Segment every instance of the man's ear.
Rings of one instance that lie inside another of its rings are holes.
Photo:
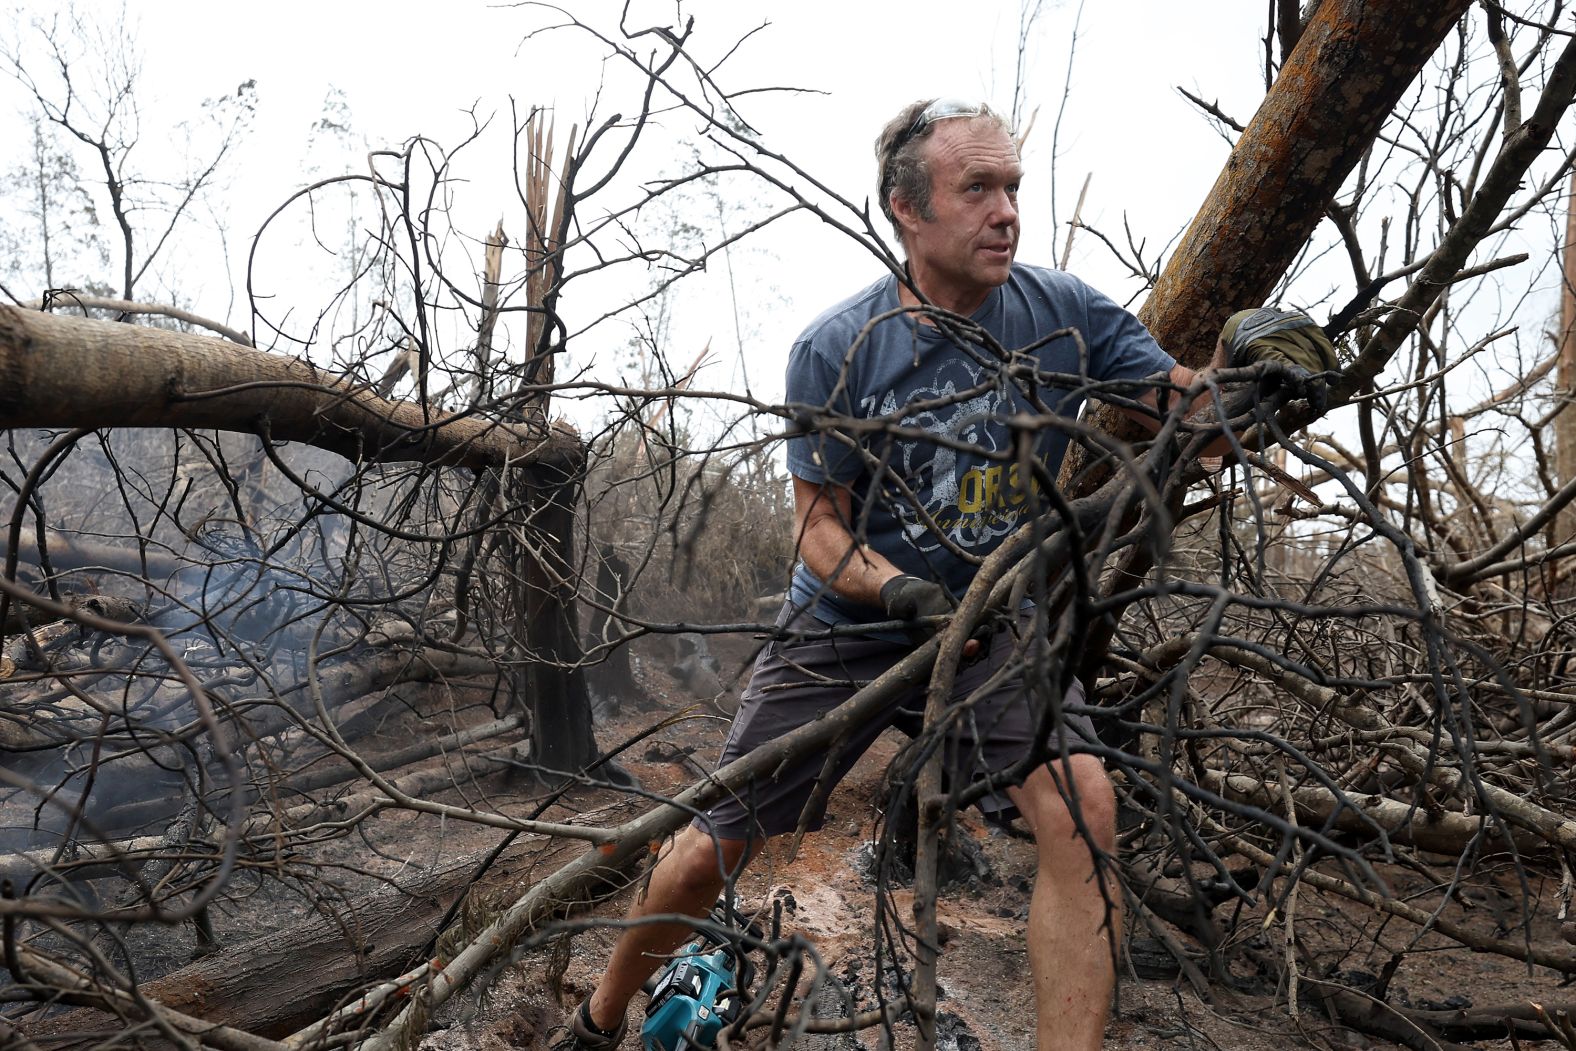
[[[919,212],[906,197],[894,192],[889,198],[890,206],[899,226],[906,231],[915,230],[923,220]]]

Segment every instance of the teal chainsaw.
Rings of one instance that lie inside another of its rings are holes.
[[[707,930],[679,950],[648,986],[650,996],[641,1033],[643,1051],[713,1051],[720,1030],[737,1021],[749,999],[748,989],[754,980],[755,970],[738,938],[741,933],[760,940],[761,930],[721,899],[710,914],[714,927],[739,932],[732,938]]]

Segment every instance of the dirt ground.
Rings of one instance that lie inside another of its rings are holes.
[[[989,873],[949,890],[940,909],[945,941],[940,964],[943,1049],[1032,1049],[1034,1012],[1023,936],[1033,867],[1032,843],[984,823],[971,813],[963,822],[988,862]],[[873,1006],[875,963],[870,935],[877,894],[866,872],[881,774],[898,743],[883,738],[834,795],[825,830],[806,839],[791,864],[781,843],[755,863],[737,887],[742,907],[770,916],[773,902],[782,902],[783,933],[800,933],[814,944],[827,971],[855,996],[862,1011]],[[1181,1049],[1384,1048],[1396,1046],[1345,1028],[1305,995],[1295,1015],[1272,977],[1243,971],[1239,960],[1204,1001],[1174,974],[1151,977],[1166,961],[1148,929],[1129,930],[1108,1049]],[[1473,954],[1433,935],[1418,939],[1414,928],[1342,899],[1331,899],[1304,888],[1298,894],[1296,934],[1320,966],[1361,985],[1382,971],[1393,955],[1406,951],[1389,984],[1391,1002],[1433,1009],[1507,1004],[1529,998],[1552,1004],[1568,1001],[1557,975],[1492,954]],[[593,986],[615,931],[594,925],[554,945],[527,951],[482,989],[474,989],[442,1008],[422,1049],[542,1049],[554,1028]],[[628,753],[626,766],[653,792],[676,790],[693,781],[719,748],[727,723],[717,711],[707,711],[662,731]],[[1520,888],[1509,874],[1490,868],[1471,874],[1467,900],[1481,903],[1476,920],[1488,930],[1515,922]],[[642,673],[654,707],[610,718],[598,731],[604,747],[650,725],[656,712],[683,707],[671,681],[647,666]],[[1233,936],[1264,953],[1284,951],[1284,923],[1265,924],[1260,910],[1238,914]],[[573,812],[607,807],[607,820],[620,820],[641,804],[610,792],[586,791],[565,802]],[[809,1037],[795,1046],[841,1051],[884,1047],[879,1028],[860,1035]],[[1403,892],[1425,889],[1429,875],[1399,869],[1380,873]],[[615,920],[624,913],[632,890],[593,912],[591,919]],[[912,1028],[903,1022],[895,1026],[896,1049],[912,1046]],[[643,1003],[636,1000],[626,1047],[635,1047]],[[1484,1040],[1471,1045],[1485,1050],[1512,1047],[1510,1040]],[[821,997],[829,1012],[845,1010],[837,997]],[[898,890],[893,904],[907,908],[907,891]],[[1538,883],[1534,894],[1552,893],[1552,887]],[[1553,929],[1537,931],[1536,937],[1559,937]]]
[[[1284,922],[1265,923],[1263,902],[1232,915],[1231,904],[1216,911],[1230,925],[1230,967],[1210,983],[1207,1003],[1181,979],[1151,930],[1128,921],[1117,1000],[1107,1036],[1107,1048],[1236,1051],[1301,1048],[1343,1049],[1396,1047],[1335,1023],[1321,1005],[1304,996],[1295,1015],[1263,960],[1286,951]],[[790,862],[786,843],[774,844],[737,885],[741,907],[767,917],[780,902],[783,934],[801,934],[860,1011],[876,1005],[877,966],[871,931],[878,897],[868,870],[882,775],[901,739],[882,738],[833,796],[825,830],[806,838]],[[1024,936],[1033,864],[1033,844],[969,813],[961,823],[984,857],[986,870],[949,889],[942,902],[941,1046],[948,1051],[1015,1051],[1033,1046],[1034,1013]],[[1388,989],[1391,1003],[1426,1009],[1482,1008],[1535,1000],[1552,1005],[1572,1002],[1556,974],[1489,953],[1473,953],[1361,905],[1301,888],[1295,901],[1296,935],[1317,970],[1366,987],[1399,955]],[[630,888],[584,917],[573,936],[528,949],[441,1008],[419,1046],[430,1051],[493,1051],[544,1048],[554,1028],[593,986],[632,892]],[[348,901],[374,883],[417,870],[453,864],[499,843],[499,830],[393,809],[368,822],[358,835],[321,842],[312,851],[313,895],[322,895],[325,872]],[[708,770],[725,735],[727,700],[701,705],[683,694],[658,659],[647,658],[638,670],[649,701],[606,718],[597,730],[604,748],[629,739],[672,713],[693,705],[690,717],[670,723],[620,757],[649,793],[674,793]],[[311,919],[321,900],[264,881],[219,910],[214,920],[222,945],[268,937]],[[1482,865],[1464,874],[1467,909],[1452,909],[1454,919],[1514,939],[1524,891],[1508,866]],[[488,887],[501,904],[579,853],[578,843],[540,841],[508,852]],[[527,778],[493,773],[437,797],[522,816],[537,805],[539,788]],[[650,805],[638,794],[580,788],[543,817],[612,825]],[[368,743],[372,752],[477,716],[459,697],[447,714],[414,699]],[[136,947],[144,977],[167,973],[191,958],[190,930],[143,926]],[[1436,858],[1425,871],[1390,867],[1379,872],[1399,893],[1418,896],[1453,877],[1454,859]],[[793,1045],[822,1051],[883,1048],[881,1029],[851,1035],[808,1037]],[[747,640],[717,645],[726,684],[749,656]],[[1558,879],[1533,881],[1528,888],[1547,917]],[[835,1016],[848,1010],[843,997],[825,992],[816,1001],[817,1013]],[[912,1046],[912,1026],[899,1021],[892,1046],[901,1051]],[[1559,939],[1561,933],[1546,921],[1532,933],[1536,939]],[[890,903],[906,913],[909,891],[896,887]],[[1513,1048],[1509,1039],[1473,1043],[1484,1051]],[[631,1027],[638,1030],[643,1002],[631,1007]],[[1170,932],[1193,952],[1198,946],[1174,931]]]

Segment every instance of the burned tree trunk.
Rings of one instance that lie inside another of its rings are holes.
[[[590,610],[586,645],[594,649],[613,638],[617,625],[614,615],[614,607],[623,605],[631,576],[630,567],[611,545],[594,545],[596,554],[596,583],[594,604]],[[644,694],[635,676],[628,645],[618,645],[606,651],[587,668],[587,678],[594,711],[601,713],[621,711],[626,701],[643,699]]]
[[[129,544],[106,544],[47,529],[42,536],[25,526],[19,533],[16,550],[18,562],[36,566],[40,561],[40,548],[47,552],[49,563],[55,570],[100,567],[138,575],[149,580],[158,580],[170,577],[184,566],[191,564],[163,551],[136,547]],[[11,555],[8,535],[0,530],[0,560]],[[6,631],[17,630],[8,619]]]
[[[578,571],[574,556],[574,506],[579,487],[572,471],[556,478],[540,471],[535,479],[517,486],[518,506],[529,521],[532,544],[510,544],[515,584],[512,607],[523,615],[524,662],[517,664],[512,674],[516,695],[529,708],[532,724],[532,759],[545,779],[553,781],[588,767],[599,755],[592,729],[591,704],[584,671],[575,583]]]
[[[539,762],[548,770],[577,771],[596,757],[588,695],[583,681],[572,577],[573,482],[584,463],[581,442],[568,426],[547,423],[544,410],[506,424],[469,413],[445,414],[420,404],[378,397],[368,385],[323,371],[306,362],[203,336],[0,307],[0,415],[10,427],[103,427],[144,426],[210,428],[256,434],[269,441],[299,441],[360,461],[412,461],[478,469],[512,469],[532,495],[529,528],[539,539],[512,558],[533,597],[512,629],[529,638],[528,648],[543,657],[514,685],[533,711]],[[142,565],[137,551],[89,545],[65,551],[75,559]],[[537,557],[551,560],[551,567],[535,564]],[[165,555],[158,568],[174,567]]]
[[[1572,196],[1567,205],[1567,218],[1563,251],[1563,277],[1559,323],[1555,396],[1559,401],[1554,419],[1556,485],[1562,487],[1576,479],[1576,411],[1571,404],[1576,395],[1576,175],[1572,175]],[[1576,531],[1576,513],[1568,508],[1554,518],[1547,544],[1551,548],[1568,541]]]
[[[550,469],[511,479],[515,492],[514,508],[524,512],[525,521],[505,534],[503,558],[512,575],[510,611],[528,655],[525,663],[516,665],[513,676],[516,696],[527,698],[532,718],[533,760],[541,777],[551,782],[586,768],[598,757],[583,661],[577,599],[580,568],[574,557],[575,510],[584,479],[584,450]],[[532,221],[523,247],[529,268],[526,279],[527,317],[527,355],[514,397],[520,417],[542,427],[548,419],[556,356],[564,349],[548,320],[553,315],[563,276],[563,249],[575,199],[569,193],[577,171],[576,129],[572,126],[560,173],[555,180],[553,169],[554,124],[535,113],[526,124],[529,153],[525,184],[527,209]]]

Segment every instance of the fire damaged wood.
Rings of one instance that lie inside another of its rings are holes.
[[[575,594],[574,505],[579,491],[573,477],[543,470],[536,479],[518,478],[513,492],[518,506],[529,510],[531,530],[539,540],[530,554],[512,543],[505,547],[506,557],[514,564],[516,581],[511,600],[521,616],[525,659],[512,674],[517,699],[531,707],[532,761],[540,777],[552,784],[587,767],[599,757],[592,727],[591,701],[583,668],[578,606]],[[607,772],[616,775],[620,769],[610,763]]]
[[[112,595],[67,593],[61,597],[75,609],[80,609],[104,619],[126,623],[136,623],[143,618],[143,607],[127,598]],[[15,604],[8,611],[0,632],[8,635],[59,621],[51,615],[40,616],[36,610]],[[4,545],[0,544],[0,554]]]
[[[352,816],[359,820],[381,809],[400,804],[399,796],[414,798],[453,787],[457,782],[505,767],[530,766],[529,755],[521,744],[512,744],[465,757],[460,764],[466,774],[448,765],[414,771],[386,782],[388,789],[373,787],[350,795],[322,800],[307,799],[277,814],[271,813],[259,816],[244,833],[265,843],[279,832],[322,821],[339,820]],[[511,829],[515,823],[507,817],[479,811],[473,817],[480,823]]]
[[[61,661],[60,656],[69,648],[91,640],[125,633],[115,630],[115,625],[133,625],[143,621],[143,608],[124,597],[105,595],[69,595],[64,598],[73,611],[79,610],[100,619],[101,626],[94,630],[62,616],[42,623],[28,621],[29,608],[20,604],[11,608],[6,619],[15,625],[2,634],[15,634],[6,641],[3,651],[13,672],[44,672],[67,665],[93,666],[94,660]]]
[[[55,849],[18,851],[0,858],[0,877],[21,885],[45,872],[56,878],[79,881],[129,874],[156,854],[165,837],[147,836],[107,843],[82,842],[57,861]],[[518,731],[523,725],[523,718],[515,716],[417,743],[367,760],[369,767],[380,773],[394,770]],[[286,796],[330,788],[360,777],[360,769],[340,760],[314,764],[275,783],[256,785],[250,790],[259,797],[265,792]],[[112,830],[146,822],[168,809],[168,800],[160,800],[157,810],[143,802],[113,809],[101,816],[102,827]],[[340,815],[375,801],[378,793],[364,793],[359,802],[339,798],[323,806],[307,800],[297,804],[283,815],[285,821],[297,821],[317,810]],[[425,771],[422,781],[402,782],[407,791],[426,791],[442,785],[444,778]],[[206,797],[210,807],[214,807],[224,794],[221,790]],[[513,748],[501,750],[494,766],[513,755]],[[483,756],[468,761],[488,761]]]
[[[586,649],[591,662],[586,669],[586,680],[594,711],[601,713],[620,712],[628,704],[638,706],[646,701],[645,693],[635,676],[628,645],[607,645],[618,633],[618,621],[614,614],[615,610],[626,605],[629,586],[633,579],[630,567],[620,554],[609,545],[599,544],[594,547],[596,566],[594,600],[589,603]]]
[[[261,1036],[279,1038],[332,1010],[347,993],[382,978],[396,975],[409,968],[448,906],[467,890],[484,852],[474,853],[395,881],[375,892],[337,906],[325,901],[322,914],[268,935],[236,944],[141,985],[142,994],[161,1006]],[[85,1049],[95,1046],[98,1038],[82,1034],[100,1033],[114,1021],[102,1012],[82,1010],[27,1026],[30,1038],[58,1048]],[[488,885],[506,884],[528,871],[523,862],[504,859],[496,864],[487,878]]]
[[[361,654],[318,670],[316,687],[334,708],[363,696],[402,683],[430,682],[497,675],[497,664],[485,658],[433,648]],[[7,705],[0,722],[0,754],[44,750],[80,740],[89,723],[104,716],[103,706],[93,704],[67,690],[54,690],[35,698],[17,698]],[[225,701],[219,712],[222,718],[239,720],[253,738],[280,733],[304,715],[311,717],[311,681],[299,679],[281,684],[275,695],[227,694],[219,686],[213,689]],[[108,660],[106,668],[93,670],[93,674],[105,674],[128,665]],[[24,718],[30,710],[49,713],[47,718]],[[177,735],[196,731],[194,726],[174,728]]]
[[[1547,852],[1551,844],[1520,828],[1503,827],[1484,816],[1419,806],[1381,795],[1337,794],[1321,786],[1299,785],[1288,792],[1298,809],[1301,821],[1329,830],[1337,829],[1366,840],[1384,834],[1393,842],[1456,858],[1472,850],[1487,852],[1513,849],[1524,854]],[[1199,783],[1224,796],[1268,808],[1275,807],[1287,790],[1247,775],[1206,770]]]
[[[102,1047],[104,1038],[136,1041],[132,1046],[192,1048],[195,1042],[224,1051],[289,1051],[278,1043],[244,1031],[211,1023],[156,1003],[139,994],[91,980],[28,947],[22,947],[10,963],[11,969],[26,976],[25,984],[51,989],[62,1004],[91,1004],[89,1010],[103,1019],[101,1031],[85,1038],[92,1047]],[[22,1051],[33,1051],[39,1046],[24,1037],[24,1043],[6,1045]],[[0,1027],[0,1035],[9,1036],[10,1025]],[[153,1033],[172,1035],[169,1043]]]
[[[1344,974],[1322,976],[1315,973],[1298,976],[1307,1003],[1322,1007],[1333,1018],[1355,1030],[1418,1051],[1471,1051],[1458,1041],[1512,1040],[1514,1047],[1519,1040],[1568,1042],[1567,1031],[1576,1006],[1570,1003],[1522,1001],[1456,1009],[1416,1008],[1393,1002],[1383,980],[1371,986],[1359,976]],[[1265,964],[1275,971],[1284,971],[1284,961],[1262,953]]]
[[[59,844],[61,835],[92,840],[81,829],[71,833],[78,812],[101,834],[140,831],[175,814],[191,781],[180,774],[190,749],[178,739],[201,740],[199,724],[188,723],[171,731],[175,740],[162,744],[104,731],[104,711],[115,711],[112,706],[90,704],[85,697],[70,696],[37,708],[52,713],[49,718],[22,718],[27,709],[8,711],[0,726],[13,768],[34,770],[51,784],[54,803],[32,820],[30,828],[9,828],[0,833],[0,842],[10,851]],[[318,689],[332,710],[400,683],[439,681],[497,674],[494,664],[484,659],[433,650],[372,655],[320,671]],[[264,741],[314,718],[308,682],[286,685],[279,697],[229,698],[217,710],[227,725],[245,727],[246,740]],[[396,751],[396,759],[450,743],[460,747],[474,739],[463,732],[435,742],[421,742]],[[258,766],[258,781],[246,789],[248,802],[285,788],[271,782],[267,764]],[[98,746],[57,761],[55,748],[76,741],[98,742]],[[222,813],[227,794],[210,784],[203,803]],[[323,778],[330,767],[309,771],[308,782]],[[161,696],[178,697],[180,690],[171,686]],[[67,718],[59,710],[68,706],[73,714]],[[519,727],[518,721],[506,721],[509,728]]]

